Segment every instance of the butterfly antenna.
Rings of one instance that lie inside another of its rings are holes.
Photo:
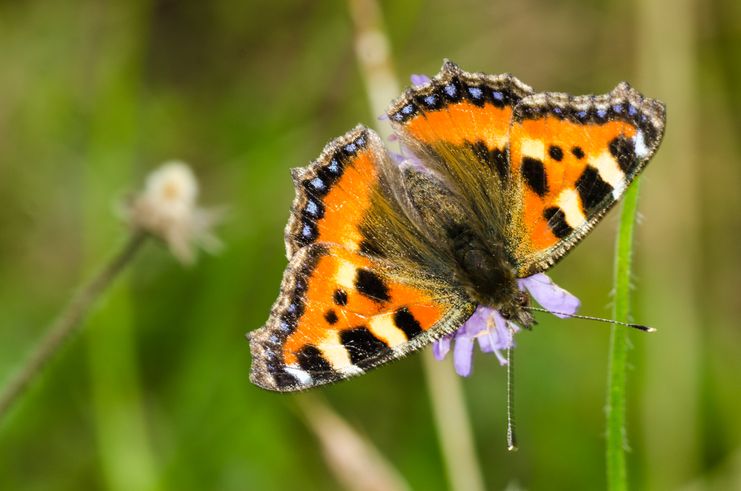
[[[544,312],[562,316],[569,318],[573,318],[596,321],[625,326],[645,332],[656,332],[655,328],[639,324],[623,322],[614,320],[606,319],[598,317],[558,312],[556,312],[541,308],[532,306],[529,306],[525,309]]]
[[[507,362],[507,430],[506,434],[507,438],[507,450],[512,452],[518,450],[517,440],[515,430],[514,401],[514,364],[513,349],[508,347],[506,354]]]

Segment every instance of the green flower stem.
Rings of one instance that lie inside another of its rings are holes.
[[[611,491],[628,490],[626,455],[627,440],[626,433],[626,379],[628,340],[627,328],[623,326],[613,325],[611,329],[609,363],[608,369],[607,414],[606,468],[607,472],[607,488]],[[639,182],[637,178],[624,195],[616,247],[614,282],[615,297],[614,302],[613,319],[624,322],[629,321],[630,311],[630,289],[632,258],[632,250],[639,191]]]

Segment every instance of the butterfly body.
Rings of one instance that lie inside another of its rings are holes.
[[[252,381],[263,388],[281,391],[299,390],[351,377],[404,355],[456,330],[481,305],[492,307],[525,328],[535,323],[527,310],[528,296],[518,289],[517,279],[544,271],[565,255],[605,214],[648,161],[662,139],[664,119],[664,106],[621,84],[606,96],[573,96],[555,93],[537,93],[510,75],[471,74],[446,61],[441,72],[428,84],[410,89],[389,108],[388,116],[405,150],[404,158],[394,160],[374,131],[360,126],[328,144],[316,162],[292,172],[297,193],[285,236],[289,264],[266,326],[249,334],[253,357]]]
[[[411,209],[407,214],[418,218],[417,227],[434,251],[433,256],[453,258],[446,265],[453,266],[455,282],[466,291],[469,297],[479,304],[501,307],[509,303],[518,290],[510,261],[505,256],[503,241],[496,229],[487,230],[482,218],[469,209],[464,199],[454,193],[438,178],[428,171],[405,168],[402,163],[402,187],[391,194],[402,195],[401,203],[408,202]]]

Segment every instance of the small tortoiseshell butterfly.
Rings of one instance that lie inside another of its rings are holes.
[[[511,75],[471,74],[446,60],[440,73],[430,82],[407,90],[390,108],[387,115],[401,141],[414,157],[400,163],[391,156],[376,133],[361,125],[328,144],[315,162],[292,171],[297,193],[285,234],[288,264],[279,295],[265,326],[249,334],[253,361],[251,379],[257,386],[276,391],[299,390],[345,379],[402,356],[458,329],[480,304],[492,307],[525,328],[535,322],[527,308],[528,296],[517,287],[516,279],[542,272],[558,261],[596,225],[652,157],[663,136],[665,113],[663,104],[640,94],[624,82],[606,95],[573,96],[561,93],[537,93]]]

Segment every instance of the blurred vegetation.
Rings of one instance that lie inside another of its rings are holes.
[[[266,393],[248,383],[249,351],[243,335],[265,322],[285,265],[282,234],[293,192],[288,169],[315,159],[325,142],[359,123],[374,124],[353,50],[353,28],[346,3],[305,1],[32,1],[0,3],[0,327],[0,381],[7,379],[78,286],[125,240],[125,230],[116,217],[116,203],[139,186],[147,171],[162,161],[176,157],[192,163],[201,179],[205,202],[230,206],[229,221],[219,230],[227,249],[185,270],[164,249],[150,244],[89,318],[81,335],[71,339],[0,426],[0,490],[339,489],[314,434],[297,413],[294,396]],[[741,194],[741,4],[735,0],[602,2],[526,0],[521,2],[385,1],[381,5],[398,75],[436,72],[445,56],[470,71],[511,72],[541,91],[605,92],[625,78],[643,92],[668,103],[666,142],[648,169],[641,188],[642,223],[637,231],[634,318],[660,328],[655,335],[630,334],[628,395],[629,478],[636,489],[741,489],[741,300]],[[505,374],[493,357],[476,356],[475,374],[463,383],[487,489],[592,489],[604,487],[604,402],[609,331],[603,326],[542,316],[535,331],[518,337],[518,407],[520,451],[509,455],[504,445]],[[365,376],[321,391],[338,413],[377,446],[413,489],[444,489],[448,486],[418,354]],[[584,312],[609,317],[616,213],[611,213],[601,226],[551,273],[558,283],[582,298]]]

